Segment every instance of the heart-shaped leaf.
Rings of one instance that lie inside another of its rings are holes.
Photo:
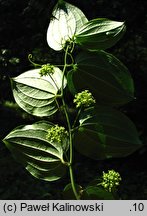
[[[75,41],[76,43],[84,48],[94,51],[97,50],[104,50],[111,47],[117,43],[123,35],[125,31],[125,27],[124,22],[120,22],[114,21],[104,18],[96,18],[98,19],[89,20],[91,21],[85,23],[82,27],[77,33],[75,37]]]
[[[100,159],[115,158],[124,157],[134,152],[142,146],[141,142],[139,139],[137,131],[134,124],[123,114],[120,112],[108,107],[102,107],[100,106],[96,108],[90,108],[85,111],[80,117],[80,125],[75,135],[74,144],[76,149],[82,154],[96,160]]]
[[[20,126],[15,129],[8,134],[3,141],[8,148],[12,153],[12,154],[18,162],[22,163],[25,167],[31,174],[37,178],[42,179],[48,181],[52,181],[60,179],[64,174],[66,170],[66,166],[62,163],[63,161],[63,155],[66,150],[67,152],[68,146],[69,141],[68,143],[67,137],[62,144],[57,143],[53,143],[47,139],[47,132],[50,128],[54,126],[53,124],[45,121],[40,121],[36,123],[31,125],[24,126]]]
[[[39,116],[41,117],[45,116],[49,116],[53,114],[58,110],[56,97],[62,86],[62,77],[63,73],[62,72],[58,67],[54,67],[53,69],[53,73],[52,73],[47,76],[40,76],[39,71],[40,73],[40,69],[36,69],[30,70],[12,79],[12,88],[14,97],[18,105],[27,112],[33,115]],[[64,77],[64,85],[63,87],[67,86],[66,85],[66,80]]]
[[[115,106],[122,105],[130,101],[134,98],[134,87],[132,78],[128,70],[122,62],[121,62],[115,57],[113,55],[103,51],[96,52],[83,52],[76,56],[76,64],[73,71],[69,72],[67,77],[68,81],[68,85],[71,92],[74,94],[86,89],[90,90],[97,102],[99,104]]]
[[[68,3],[63,1],[62,3],[58,3],[55,7],[52,14],[53,16],[50,22],[47,32],[47,41],[49,46],[53,49],[57,51],[62,50],[64,47],[67,41],[71,40],[76,33],[83,25],[85,23],[88,21],[84,14],[83,13],[80,9]]]

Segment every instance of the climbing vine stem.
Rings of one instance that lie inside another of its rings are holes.
[[[67,106],[64,99],[64,90],[63,92],[64,85],[64,81],[66,69],[68,64],[67,63],[67,59],[69,54],[69,50],[70,46],[67,46],[65,51],[64,60],[63,76],[62,81],[62,86],[61,90],[62,100],[63,107],[67,122],[68,129],[69,133],[69,143],[70,147],[69,156],[69,169],[71,184],[73,192],[77,200],[79,199],[79,197],[78,193],[76,189],[74,178],[73,171],[73,148],[72,133],[72,129],[68,113],[67,108]],[[71,52],[70,55],[71,57]]]

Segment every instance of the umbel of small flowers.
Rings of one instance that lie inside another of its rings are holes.
[[[76,94],[75,96],[74,103],[75,103],[77,108],[84,107],[84,108],[89,107],[95,104],[96,102],[94,98],[90,92],[88,91],[90,90],[85,90],[81,92]]]
[[[50,74],[53,74],[54,72],[54,66],[49,64],[44,64],[43,66],[42,64],[40,71],[39,72],[40,76],[46,76]]]
[[[56,125],[54,126],[49,129],[48,129],[46,138],[51,142],[53,143],[57,143],[62,144],[65,139],[66,138],[68,137],[68,133],[65,129],[65,128],[61,126]]]
[[[103,178],[103,180],[101,184],[104,188],[110,192],[118,186],[119,186],[121,179],[122,181],[120,174],[117,172],[113,170],[108,170],[108,173],[103,172],[102,180]]]

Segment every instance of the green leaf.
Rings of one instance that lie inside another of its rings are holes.
[[[75,200],[75,196],[73,192],[71,183],[70,183],[66,185],[63,191],[63,198],[67,200]],[[82,187],[81,186],[76,184],[75,186],[76,188],[76,192],[77,190],[78,194],[82,193]]]
[[[53,114],[58,110],[56,98],[57,94],[61,88],[62,84],[62,72],[58,67],[54,67],[54,73],[51,74],[47,76],[40,76],[39,73],[40,69],[36,69],[30,70],[12,79],[12,87],[13,93],[15,100],[20,107],[24,110],[30,114],[37,116],[43,117],[44,116],[49,116]],[[66,79],[63,80],[65,80],[64,87],[66,86]]]
[[[90,108],[86,110],[80,117],[80,125],[78,129],[75,133],[74,142],[75,147],[77,151],[84,155],[93,159],[99,160],[103,159],[114,158],[124,157],[129,155],[134,152],[142,146],[141,142],[139,139],[137,131],[134,124],[125,115],[120,112],[108,107],[99,106],[95,108]]]
[[[75,37],[75,42],[82,47],[93,51],[101,49],[104,50],[111,47],[117,43],[123,35],[125,31],[125,26],[124,22],[120,22],[114,21],[104,18],[96,18],[98,19],[89,20],[91,21],[85,23],[82,27],[77,33]]]
[[[64,153],[68,148],[68,140],[66,139],[62,145],[57,143],[52,143],[46,138],[48,129],[49,129],[53,126],[55,126],[53,124],[45,121],[40,121],[36,123],[31,125],[24,126],[20,126],[16,128],[7,135],[4,140],[3,140],[8,149],[12,152],[12,154],[18,162],[22,163],[25,167],[31,174],[37,178],[42,179],[48,181],[52,181],[60,179],[65,173],[66,170],[66,166],[62,163],[63,159],[63,155]]]
[[[50,22],[47,32],[47,41],[49,46],[53,49],[57,51],[59,51],[63,49],[67,41],[72,40],[73,37],[76,33],[83,25],[85,23],[88,21],[84,14],[83,13],[80,9],[68,3],[63,1],[62,4],[57,4],[54,9],[52,15],[54,16],[53,17]]]
[[[100,187],[94,186],[89,186],[83,191],[83,195],[82,199],[87,200],[114,200],[113,194]]]
[[[79,54],[76,58],[76,63],[75,67],[72,71],[68,73],[68,84],[70,91],[74,94],[83,90],[88,89],[92,93],[98,104],[117,106],[122,105],[130,101],[134,98],[134,87],[132,78],[128,70],[123,63],[122,63],[115,57],[113,55],[103,51],[99,51],[97,52],[83,52]]]

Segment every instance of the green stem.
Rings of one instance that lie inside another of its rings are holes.
[[[73,170],[71,164],[69,167],[70,175],[71,182],[72,188],[72,189],[77,200],[81,199],[80,198],[80,197],[77,192],[75,185],[73,174]]]
[[[76,189],[75,184],[73,173],[72,165],[73,163],[73,149],[72,134],[72,130],[70,122],[68,113],[66,104],[64,98],[64,90],[63,92],[64,84],[64,79],[67,65],[67,61],[68,51],[69,47],[67,45],[66,51],[65,49],[64,64],[63,72],[62,85],[61,91],[62,99],[63,107],[67,122],[68,129],[69,133],[69,144],[70,148],[69,153],[70,153],[69,168],[70,177],[71,181],[72,189],[76,199],[79,199],[79,196]]]
[[[64,65],[53,65],[56,67],[64,67]],[[71,67],[73,65],[71,64],[66,64],[66,67]]]

